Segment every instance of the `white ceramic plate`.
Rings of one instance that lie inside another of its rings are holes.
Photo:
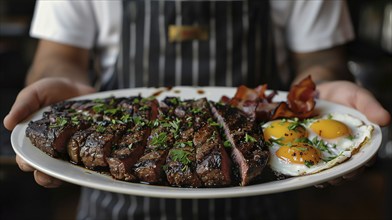
[[[11,135],[11,141],[14,151],[29,164],[35,168],[47,174],[67,182],[84,186],[118,193],[129,194],[144,196],[168,198],[217,198],[247,196],[267,194],[298,189],[325,182],[343,175],[362,166],[375,155],[380,146],[382,137],[380,127],[368,121],[365,116],[353,109],[340,105],[320,100],[317,100],[316,108],[322,114],[327,114],[333,112],[347,113],[359,118],[368,124],[372,124],[374,128],[371,140],[365,145],[351,158],[347,161],[330,169],[323,171],[319,173],[306,176],[294,177],[288,179],[263,183],[242,187],[241,186],[221,188],[183,188],[149,185],[137,183],[132,183],[116,180],[111,177],[71,164],[71,163],[50,157],[40,150],[32,145],[30,141],[25,135],[25,131],[30,120],[36,120],[42,117],[42,112],[49,109],[45,108],[37,112],[25,121],[16,126]],[[145,97],[154,94],[159,94],[158,99],[168,96],[178,96],[184,99],[206,97],[211,100],[219,100],[223,94],[231,97],[234,95],[236,88],[211,87],[175,87],[169,90],[164,88],[145,88],[111,91],[94,94],[77,98],[78,99],[90,99],[107,97],[112,95],[116,97],[137,95],[140,94]],[[273,101],[285,100],[287,93],[280,91]]]

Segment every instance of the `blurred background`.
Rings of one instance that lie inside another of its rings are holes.
[[[297,190],[296,194],[299,201],[297,218],[303,219],[329,219],[392,219],[392,127],[382,129],[385,138],[374,165],[366,169],[364,173],[355,179],[336,187],[331,187],[324,189],[317,189],[313,187]],[[392,113],[392,2],[387,0],[368,1],[364,0],[349,0],[348,3],[357,38],[349,46],[349,61],[347,65],[362,85],[370,90],[387,109]],[[1,122],[0,131],[0,219],[39,219],[43,220],[74,219],[78,201],[79,187],[68,183],[57,189],[46,189],[37,185],[32,176],[19,170],[15,162],[15,156],[10,143],[10,135]],[[34,8],[35,1],[5,0],[0,0],[0,117],[1,121],[8,112],[18,92],[23,88],[24,78],[32,58],[37,41],[27,36]]]

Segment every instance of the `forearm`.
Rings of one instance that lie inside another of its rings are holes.
[[[46,41],[41,41],[39,45],[32,65],[30,69],[26,78],[26,85],[29,85],[41,79],[49,77],[60,77],[69,79],[73,81],[89,85],[91,84],[89,80],[88,73],[88,50],[77,48]]]
[[[319,83],[327,81],[342,80],[354,81],[354,77],[350,72],[347,67],[347,59],[344,46],[339,46],[329,49],[315,52],[307,53],[293,53],[294,66],[296,73],[296,77],[293,83],[297,83],[302,79],[309,75],[311,75],[314,82]]]

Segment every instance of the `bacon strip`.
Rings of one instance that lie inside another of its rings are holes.
[[[264,92],[268,89],[266,84],[259,86],[253,89],[243,86],[238,87],[237,91],[233,98],[222,97],[221,102],[227,103],[244,111],[248,116],[254,120],[263,121],[267,121],[279,118],[289,118],[296,117],[302,119],[312,116],[315,105],[315,100],[314,100],[316,93],[315,91],[316,87],[310,76],[309,76],[298,84],[293,86],[290,90],[287,96],[287,102],[272,102],[273,97],[278,93],[274,91],[267,96]]]

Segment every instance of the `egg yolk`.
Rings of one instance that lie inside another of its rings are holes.
[[[308,166],[316,164],[320,161],[321,155],[319,150],[308,144],[304,143],[297,143],[299,144],[288,146],[286,145],[281,147],[276,151],[276,155],[280,158],[290,163],[300,164],[304,164]]]
[[[296,139],[300,138],[307,137],[307,133],[305,128],[292,122],[286,121],[276,120],[278,121],[273,121],[269,126],[264,129],[264,138],[267,142],[271,139],[279,141],[279,143],[285,144],[294,142]]]
[[[313,131],[314,132],[321,137],[327,139],[332,139],[340,137],[349,135],[350,134],[350,130],[346,125],[339,121],[331,119],[322,119],[313,123],[310,127]]]

